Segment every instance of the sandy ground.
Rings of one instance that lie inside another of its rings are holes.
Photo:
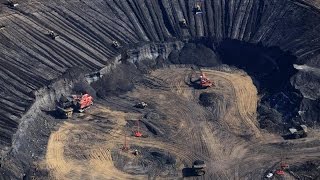
[[[281,137],[264,132],[259,129],[256,114],[258,98],[256,89],[250,77],[240,72],[226,72],[204,69],[207,76],[215,82],[215,87],[200,90],[189,86],[185,82],[191,77],[197,77],[200,72],[185,68],[165,68],[154,71],[146,77],[147,82],[137,84],[135,89],[121,97],[116,97],[105,102],[97,103],[83,115],[78,115],[62,124],[57,131],[53,132],[50,137],[45,158],[40,164],[41,168],[49,171],[50,179],[146,179],[150,178],[165,179],[194,178],[198,177],[186,177],[185,171],[191,166],[193,161],[200,159],[205,161],[208,166],[204,179],[257,179],[263,177],[268,169],[274,170],[280,161],[292,163],[299,161],[311,159],[319,159],[319,149],[317,145],[319,133],[315,132],[311,133],[310,138],[292,141],[284,141]],[[136,122],[150,112],[155,112],[165,115],[163,119],[149,120],[160,133],[156,134],[149,131],[144,124],[140,121],[141,131],[146,137],[137,138],[132,135],[137,128]],[[140,164],[146,161],[150,148],[171,154],[176,160],[174,165],[169,168],[167,164],[153,165],[158,163],[151,160],[143,166]],[[222,101],[214,108],[204,108],[199,103],[199,95],[203,92],[213,92],[221,97]],[[131,107],[138,100],[148,102],[149,107],[143,110],[138,110]],[[128,143],[129,151],[123,151],[125,136]],[[131,153],[137,148],[142,151],[137,157]],[[294,178],[290,174],[286,174],[286,179]],[[164,166],[167,170],[163,171]]]

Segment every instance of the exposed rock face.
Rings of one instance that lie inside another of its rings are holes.
[[[58,77],[69,68],[75,66],[82,66],[92,71],[96,71],[115,62],[115,57],[123,53],[124,49],[131,49],[131,45],[141,42],[161,42],[208,37],[218,44],[227,38],[234,39],[250,43],[261,43],[264,47],[277,46],[282,50],[291,52],[297,59],[291,63],[304,64],[316,69],[320,67],[320,46],[319,39],[320,24],[319,1],[283,0],[249,0],[245,1],[235,0],[205,0],[202,7],[204,14],[195,16],[192,12],[194,5],[194,0],[163,0],[155,1],[115,0],[49,1],[26,0],[19,2],[19,6],[14,9],[9,9],[1,5],[0,24],[6,25],[4,29],[0,30],[0,83],[1,87],[0,124],[0,147],[11,146],[12,136],[17,130],[24,114],[35,100],[34,91],[50,84],[52,80]],[[318,105],[320,93],[309,92],[307,87],[314,86],[319,82],[319,77],[309,72],[299,72],[295,77],[295,87],[302,90],[304,96],[313,100],[307,100]],[[54,41],[47,34],[51,30],[60,35]],[[116,40],[124,47],[119,49],[112,47],[112,40]],[[186,29],[181,27],[179,22],[185,18],[188,24]],[[167,57],[169,52],[157,51],[152,57],[157,53]],[[318,120],[319,116],[314,117],[306,114],[304,118],[314,118]],[[311,81],[303,79],[310,76]],[[140,59],[137,54],[135,59]],[[302,108],[309,106],[304,104]]]

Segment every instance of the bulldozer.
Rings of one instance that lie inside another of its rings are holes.
[[[93,105],[93,97],[86,93],[82,95],[75,95],[67,96],[61,95],[60,99],[57,105],[57,112],[64,118],[71,118],[73,114],[73,112],[84,112],[84,110],[92,105]]]
[[[49,31],[48,34],[49,37],[54,40],[55,39],[60,36],[53,31]]]
[[[202,88],[206,88],[210,87],[214,85],[213,82],[210,81],[203,72],[202,72],[200,76],[200,87]]]
[[[188,26],[186,19],[181,19],[183,20],[179,21],[180,26],[183,28],[187,28]]]
[[[11,8],[13,8],[19,5],[18,3],[12,0],[8,0],[6,4]]]
[[[200,160],[196,160],[196,162],[195,160],[192,166],[193,171],[194,175],[198,176],[202,176],[205,175],[205,171],[206,165],[204,161]]]

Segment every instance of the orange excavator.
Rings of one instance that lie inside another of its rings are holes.
[[[214,83],[209,80],[206,76],[205,73],[201,72],[200,79],[200,84],[201,88],[207,88],[215,85],[214,84]]]
[[[57,110],[59,114],[63,116],[63,118],[71,118],[74,111],[83,112],[84,112],[84,110],[92,105],[93,105],[93,97],[86,93],[82,95],[61,96],[57,106]]]

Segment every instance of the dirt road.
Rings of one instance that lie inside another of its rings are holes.
[[[207,170],[204,179],[255,179],[263,177],[266,171],[275,164],[282,160],[293,163],[310,159],[319,159],[319,133],[313,132],[308,139],[292,141],[284,141],[279,137],[259,130],[256,113],[258,98],[256,89],[250,77],[240,72],[225,72],[207,69],[203,70],[209,78],[215,81],[215,87],[204,89],[196,89],[185,83],[190,76],[196,76],[199,72],[186,68],[174,68],[170,67],[154,71],[138,84],[134,90],[118,97],[112,97],[99,102],[85,114],[74,118],[61,125],[59,129],[50,136],[45,160],[40,163],[43,169],[49,170],[51,179],[146,179],[154,177],[161,179],[193,178],[189,172],[193,161],[198,159],[203,160],[207,163]],[[199,95],[204,92],[213,93],[220,98],[215,107],[204,107],[199,104]],[[144,110],[133,108],[134,103],[145,100],[149,106]],[[143,136],[139,138],[133,136],[133,132],[137,130],[137,120]],[[125,144],[125,138],[129,148],[128,152],[122,150]],[[132,153],[136,149],[140,152],[137,156]]]

